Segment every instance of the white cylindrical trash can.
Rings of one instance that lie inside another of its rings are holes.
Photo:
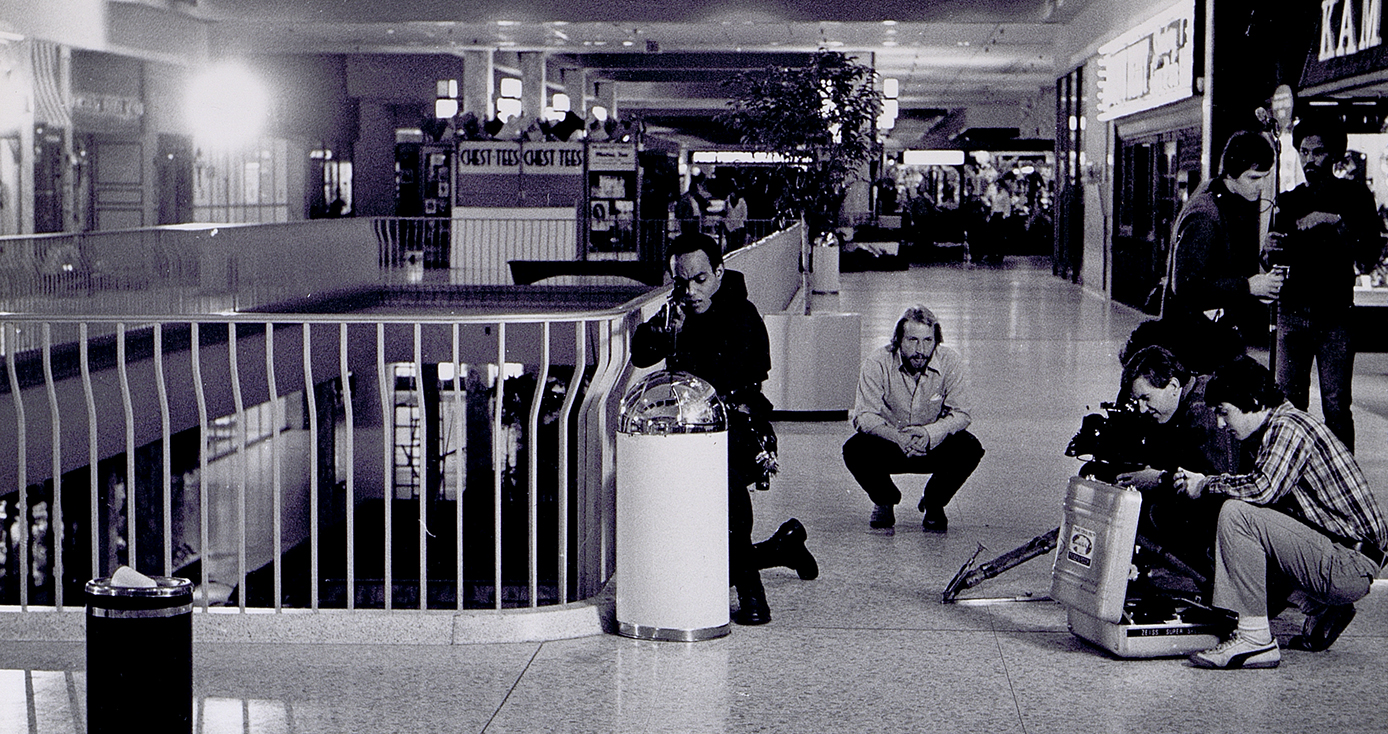
[[[711,385],[687,373],[661,371],[650,374],[629,390],[622,402],[617,439],[616,514],[616,586],[615,615],[620,635],[641,639],[689,642],[720,637],[730,632],[728,557],[727,423],[724,408]]]

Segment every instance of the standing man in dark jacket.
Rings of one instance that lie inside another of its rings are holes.
[[[817,563],[804,544],[806,533],[800,521],[791,518],[767,541],[752,545],[753,511],[748,486],[764,483],[775,469],[774,438],[768,416],[773,408],[760,389],[770,370],[769,340],[762,318],[748,298],[743,274],[725,270],[719,243],[709,235],[682,234],[670,243],[668,265],[674,281],[674,299],[651,320],[638,326],[632,337],[632,364],[646,368],[664,359],[668,370],[688,372],[710,383],[724,403],[729,418],[729,581],[738,589],[739,607],[732,620],[747,626],[771,621],[759,569],[781,565],[794,569],[803,580],[818,576]]]
[[[1272,172],[1273,147],[1262,135],[1240,131],[1229,138],[1221,157],[1220,176],[1201,185],[1185,206],[1175,224],[1162,311],[1163,320],[1174,320],[1182,326],[1189,344],[1162,344],[1201,373],[1243,352],[1247,337],[1266,332],[1267,311],[1258,298],[1276,298],[1282,283],[1281,273],[1260,273],[1259,206],[1265,178]],[[1203,352],[1213,357],[1209,365],[1196,365],[1187,355]],[[1239,327],[1253,333],[1240,336]]]
[[[1352,452],[1354,447],[1354,424],[1351,411],[1354,352],[1350,343],[1349,326],[1356,266],[1365,271],[1373,266],[1382,254],[1381,226],[1372,194],[1365,184],[1335,177],[1332,166],[1346,153],[1347,141],[1343,128],[1330,122],[1312,120],[1301,123],[1293,130],[1307,182],[1278,197],[1274,243],[1270,256],[1275,265],[1287,265],[1286,283],[1278,299],[1275,373],[1278,387],[1299,410],[1308,408],[1311,361],[1316,360],[1324,422]]]

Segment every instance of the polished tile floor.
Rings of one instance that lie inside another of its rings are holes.
[[[805,523],[823,575],[806,583],[784,568],[764,573],[774,621],[702,643],[651,643],[604,635],[542,643],[430,646],[197,644],[194,652],[198,732],[1033,732],[1382,732],[1388,729],[1388,586],[1380,580],[1340,642],[1325,653],[1286,652],[1280,669],[1224,672],[1190,668],[1183,659],[1117,660],[1068,633],[1063,608],[1043,598],[1049,589],[1049,560],[1040,558],[963,593],[961,603],[941,604],[941,589],[981,542],[989,559],[1057,526],[1066,481],[1079,464],[1062,453],[1084,414],[1113,396],[1119,371],[1116,354],[1140,316],[1051,276],[1045,263],[1011,262],[993,269],[936,266],[900,272],[844,273],[839,296],[815,304],[863,314],[863,349],[883,344],[904,305],[922,301],[940,314],[946,340],[965,355],[978,405],[972,429],[989,450],[979,469],[948,509],[951,523],[948,535],[924,534],[910,501],[900,506],[894,535],[868,529],[869,502],[842,467],[838,448],[852,430],[844,422],[780,423],[783,472],[755,501],[759,537],[793,514]],[[80,644],[0,642],[0,732],[84,732],[84,653]],[[1388,358],[1361,354],[1355,383],[1361,461],[1373,485],[1388,497]],[[1300,622],[1291,615],[1274,627],[1285,638]],[[918,488],[901,477],[908,498]]]

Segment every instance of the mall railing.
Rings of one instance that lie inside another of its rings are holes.
[[[201,609],[528,609],[562,606],[598,595],[613,571],[615,403],[636,373],[626,358],[630,329],[660,308],[669,291],[662,287],[617,308],[576,313],[537,313],[476,316],[132,313],[120,315],[0,313],[0,448],[0,537],[5,555],[0,601],[22,611],[78,606],[83,582],[126,563],[145,573],[186,575],[198,582]],[[730,267],[746,270],[763,310],[781,308],[798,285],[799,230],[792,228],[730,256]]]

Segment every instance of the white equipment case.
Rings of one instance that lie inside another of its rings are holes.
[[[1182,597],[1164,594],[1140,598],[1128,598],[1128,585],[1142,504],[1142,493],[1077,476],[1069,481],[1064,506],[1064,518],[1058,537],[1050,595],[1067,607],[1069,629],[1077,636],[1122,658],[1146,658],[1185,655],[1215,646],[1232,628],[1232,620],[1227,614]]]

